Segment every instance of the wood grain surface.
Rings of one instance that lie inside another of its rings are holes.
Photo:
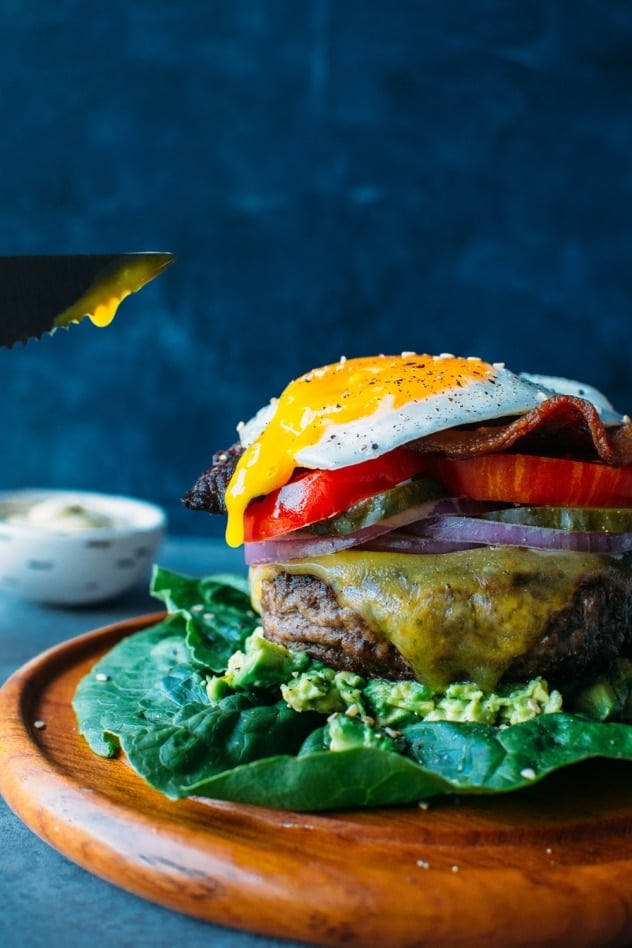
[[[518,795],[436,800],[428,806],[311,815],[195,799],[172,802],[146,785],[123,761],[95,758],[77,732],[70,701],[78,681],[108,647],[159,617],[151,616],[100,629],[48,651],[16,673],[0,692],[0,790],[17,815],[41,838],[81,866],[116,885],[175,910],[231,927],[328,946],[442,946],[456,948],[529,946],[624,946],[632,943],[632,770],[629,765],[597,762],[572,768]]]

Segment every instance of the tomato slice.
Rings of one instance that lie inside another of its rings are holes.
[[[262,498],[250,502],[244,516],[244,542],[255,542],[284,534],[326,519],[347,510],[353,504],[405,481],[418,474],[424,473],[428,466],[428,456],[406,447],[400,447],[377,458],[335,470],[307,470],[296,473],[287,484]]]
[[[459,460],[433,456],[428,472],[440,480],[449,493],[479,500],[506,501],[524,504],[539,504],[557,506],[596,507],[632,506],[632,465],[611,467],[601,463],[506,453],[485,455]]]
[[[395,486],[419,474],[426,474],[437,479],[449,494],[484,501],[503,501],[515,503],[567,507],[632,507],[632,465],[613,467],[601,463],[508,453],[490,454],[459,460],[420,453],[405,447],[400,447],[378,458],[335,470],[305,470],[297,472],[285,486],[248,504],[244,519],[245,542],[257,542],[288,533],[340,514],[356,503]]]

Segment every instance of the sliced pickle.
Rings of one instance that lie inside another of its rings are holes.
[[[418,478],[377,494],[358,502],[350,507],[344,512],[333,517],[318,522],[306,528],[310,532],[320,536],[344,536],[392,517],[410,508],[441,497],[445,496],[445,490],[438,482],[429,478]]]
[[[625,533],[632,532],[632,509],[620,508],[592,508],[545,506],[533,506],[531,507],[519,507],[490,511],[479,515],[485,519],[501,522],[556,529],[572,532],[596,532]]]

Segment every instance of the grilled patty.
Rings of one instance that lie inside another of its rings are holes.
[[[361,616],[352,609],[339,604],[333,591],[325,582],[312,575],[294,575],[282,572],[262,584],[262,621],[265,637],[289,647],[307,651],[309,655],[336,669],[355,671],[369,677],[388,677],[392,679],[409,679],[414,677],[409,664],[392,644],[374,633]]]
[[[608,558],[599,557],[597,566],[573,577],[563,600],[542,613],[543,619],[521,653],[516,654],[515,642],[508,645],[506,664],[496,664],[497,678],[478,682],[485,687],[493,687],[499,681],[521,681],[541,676],[557,687],[607,666],[617,656],[632,654],[632,571],[619,562],[604,563]],[[381,630],[376,629],[354,609],[340,602],[334,590],[320,577],[306,573],[294,574],[280,570],[264,570],[259,579],[259,605],[265,637],[289,647],[306,650],[311,656],[335,668],[354,671],[365,676],[398,679],[423,678]],[[438,651],[428,662],[429,684],[435,684],[445,668],[449,680],[478,679],[472,670],[497,660],[499,645],[512,639],[511,621],[518,611],[509,595],[520,598],[522,584],[531,596],[547,597],[546,584],[538,574],[522,570],[507,580],[505,575],[497,588],[489,582],[482,593],[480,581],[455,593],[454,585],[439,578],[433,589],[424,591],[423,616],[415,613],[415,603],[411,600],[409,622],[413,630],[417,621],[427,624],[427,614],[431,614]],[[463,641],[454,637],[454,614],[471,614],[473,596],[478,617],[482,614],[487,627],[476,619],[476,628],[468,630],[464,621],[462,638],[471,637],[466,646],[467,666],[460,667]],[[476,657],[476,649],[480,649],[480,663]]]

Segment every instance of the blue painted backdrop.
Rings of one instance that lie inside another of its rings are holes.
[[[57,485],[134,493],[166,505],[174,532],[209,532],[209,517],[184,511],[178,500],[217,449],[232,442],[235,422],[250,415],[293,375],[341,356],[410,349],[480,355],[522,369],[578,376],[606,389],[621,410],[632,409],[630,361],[632,130],[632,5],[622,0],[532,0],[516,4],[493,0],[388,0],[110,0],[105,4],[4,0],[0,4],[0,253],[173,250],[179,260],[165,275],[123,305],[116,322],[104,332],[87,325],[0,354],[2,429],[0,486]]]

